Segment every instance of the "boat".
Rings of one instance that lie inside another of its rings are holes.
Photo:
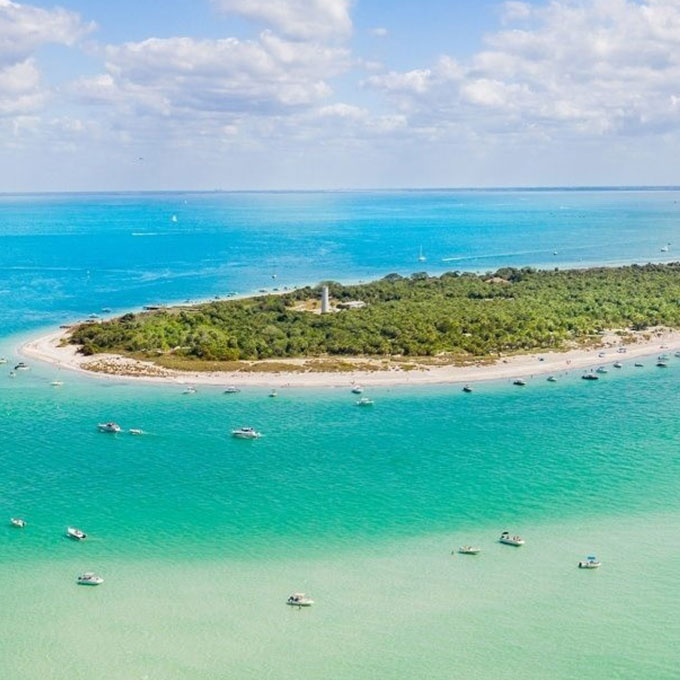
[[[676,358],[680,358],[680,351],[676,351],[674,354],[674,355]]]
[[[420,245],[418,260],[420,262],[424,262],[426,261],[426,257],[423,253],[422,245],[421,247]]]
[[[635,362],[634,366],[637,367],[643,367],[643,364],[640,362]]]
[[[227,386],[224,391],[225,394],[230,394],[239,393],[240,389],[235,386]]]
[[[669,365],[666,362],[660,359],[656,362],[656,366],[665,368]]]
[[[621,367],[622,369],[622,363],[617,361],[613,364],[614,368],[620,369]]]
[[[81,530],[77,528],[73,527],[67,527],[66,536],[72,539],[80,541],[87,539],[87,534]]]
[[[105,581],[102,577],[92,572],[86,572],[77,577],[77,581],[78,585],[96,586],[101,584]]]
[[[503,531],[499,539],[500,544],[501,543],[518,547],[524,545],[525,541],[520,536],[516,535],[512,536],[507,531]]]
[[[13,370],[9,372],[8,376],[11,378],[17,377],[16,376],[16,372]]]
[[[294,593],[289,596],[286,602],[287,605],[301,607],[308,607],[314,604],[314,600],[308,597],[303,593]]]
[[[520,386],[526,386],[526,381],[523,379],[520,378],[513,381],[513,385]]]
[[[659,250],[662,252],[667,252],[669,251],[669,247],[668,246],[664,246]]]
[[[279,397],[278,396],[278,394],[276,390],[272,390],[269,394],[268,396],[271,398]]]
[[[0,365],[3,365],[8,363],[8,360],[6,358],[2,357],[0,357]]]
[[[463,554],[476,555],[481,552],[481,548],[473,546],[467,545],[458,547],[458,553]]]
[[[178,222],[178,218],[176,214],[173,214],[171,217],[171,221],[174,223],[176,223]]]
[[[113,422],[109,422],[105,423],[101,423],[97,425],[99,431],[103,432],[112,433],[119,433],[123,430],[117,423]]]
[[[472,392],[472,389],[470,385],[465,385],[462,389],[463,392],[470,393]]]
[[[112,309],[108,307],[103,307],[101,310],[102,313],[106,313],[107,314],[112,312]]]
[[[26,521],[20,518],[16,518],[12,517],[11,519],[10,517],[10,524],[14,527],[19,528],[23,528],[27,525]]]
[[[195,394],[197,391],[195,387],[188,387],[183,390],[182,394],[187,395],[191,394]]]
[[[241,427],[231,431],[232,436],[236,438],[245,439],[256,439],[262,437],[261,433],[257,431],[251,427]]]
[[[601,567],[601,562],[597,560],[594,555],[590,555],[584,560],[578,562],[578,567],[584,569],[595,569]]]
[[[361,385],[357,385],[352,388],[351,392],[355,394],[362,394],[363,392],[363,387],[359,386]]]
[[[581,376],[583,380],[588,380],[592,381],[599,380],[599,376],[594,373],[595,372],[588,372],[590,373],[585,373]]]
[[[64,385],[63,381],[55,380],[50,383],[50,385],[54,387],[59,387]]]
[[[663,354],[658,357],[658,359],[661,361],[667,361],[669,360],[669,356],[667,354]]]
[[[366,397],[361,397],[356,403],[357,406],[361,406],[363,407],[368,406],[372,406],[374,405],[374,401]]]
[[[607,369],[603,366],[601,366],[596,369],[596,370],[597,373],[602,374],[606,374],[608,373],[608,369]]]
[[[136,428],[132,428],[128,430],[129,434],[133,435],[140,436],[144,434],[144,430]]]
[[[30,370],[30,367],[23,362],[19,362],[14,368],[15,371],[22,370]]]
[[[553,382],[551,383],[557,382],[557,378],[556,377],[551,375],[547,379],[548,382]]]

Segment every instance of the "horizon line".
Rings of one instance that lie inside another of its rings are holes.
[[[631,191],[680,191],[680,185],[547,185],[505,186],[492,186],[410,187],[374,188],[297,189],[154,189],[64,190],[10,191],[0,191],[0,197],[23,196],[95,195],[148,195],[171,194],[330,194],[369,193],[398,193],[473,192],[521,192],[580,191],[584,192]]]

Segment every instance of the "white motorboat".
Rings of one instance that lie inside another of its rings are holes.
[[[518,378],[513,381],[513,385],[520,386],[524,386],[526,385],[526,381],[524,379]]]
[[[614,368],[620,369],[621,367],[622,369],[622,363],[617,361],[613,364]]]
[[[548,382],[553,382],[551,383],[557,382],[557,378],[556,377],[551,375],[547,379]]]
[[[360,386],[360,385],[356,385],[352,388],[351,392],[355,394],[362,394],[363,392],[363,387]]]
[[[272,390],[268,396],[271,398],[275,398],[278,397],[278,394],[276,390]]]
[[[666,362],[660,359],[656,362],[656,366],[665,368],[669,365]]]
[[[8,363],[8,360],[6,358],[2,357],[0,357],[0,365],[3,365]]]
[[[251,427],[241,427],[231,431],[232,436],[236,438],[245,439],[256,439],[262,437],[261,433],[257,431]]]
[[[473,546],[467,545],[458,547],[458,553],[462,554],[475,555],[479,554],[481,552],[481,548]]]
[[[113,422],[108,422],[106,423],[99,423],[97,426],[99,431],[103,432],[112,433],[121,433],[121,427],[117,423]]]
[[[503,531],[499,539],[500,544],[501,543],[518,547],[524,545],[525,541],[520,536],[516,535],[510,535],[508,531]]]
[[[14,527],[19,528],[23,528],[27,525],[26,521],[20,518],[16,518],[12,517],[11,519],[10,517],[10,524]]]
[[[640,362],[635,362],[634,366],[637,367],[643,367],[643,364]]]
[[[585,373],[581,376],[583,380],[585,380],[594,381],[599,380],[599,376],[596,373],[591,370],[591,372]]]
[[[227,386],[224,391],[224,394],[232,394],[239,393],[241,390],[235,386]]]
[[[669,251],[669,247],[668,246],[664,246],[662,247],[661,247],[660,251],[665,253]]]
[[[138,428],[132,428],[128,430],[129,434],[137,436],[141,436],[141,435],[145,434],[143,430]]]
[[[372,406],[374,405],[374,401],[366,397],[361,397],[356,403],[357,406],[361,406],[364,407],[368,406]]]
[[[602,374],[607,374],[608,372],[608,370],[603,366],[601,366],[596,369],[596,371],[597,373]]]
[[[86,572],[77,577],[77,581],[78,585],[85,585],[94,586],[102,584],[105,581],[102,577],[92,572]]]
[[[601,562],[597,560],[597,559],[594,555],[590,555],[584,560],[578,562],[578,567],[584,569],[595,569],[601,567]]]
[[[67,527],[66,536],[72,539],[80,541],[87,539],[87,534],[81,530],[77,528],[73,527]]]
[[[186,388],[185,388],[182,393],[183,394],[185,395],[194,394],[197,392],[196,388],[191,386]]]
[[[470,393],[473,391],[471,386],[466,384],[462,389],[462,391],[466,393]]]
[[[314,604],[314,600],[308,597],[303,593],[294,593],[289,596],[286,602],[287,605],[301,607],[308,607]]]
[[[22,370],[27,371],[25,370],[30,370],[30,367],[23,362],[19,362],[14,368],[15,371]]]
[[[50,385],[54,387],[59,387],[64,385],[63,381],[55,380],[50,383]]]

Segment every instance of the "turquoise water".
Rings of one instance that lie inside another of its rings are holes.
[[[0,366],[0,516],[23,515],[30,523],[24,531],[0,526],[0,677],[12,680],[275,678],[676,678],[679,664],[680,595],[676,586],[680,544],[676,529],[680,515],[679,391],[680,359],[664,371],[630,364],[593,385],[567,374],[555,385],[536,379],[524,389],[487,383],[468,396],[452,386],[376,388],[374,409],[355,409],[349,390],[283,390],[275,401],[256,388],[231,396],[209,388],[184,396],[179,388],[85,379],[38,364],[10,381]],[[0,202],[0,354],[10,355],[21,336],[105,306],[120,310],[150,302],[272,287],[273,270],[280,286],[328,277],[356,279],[417,268],[417,248],[422,242],[431,272],[448,268],[440,259],[458,254],[473,268],[548,263],[555,248],[564,263],[659,260],[659,244],[674,243],[678,224],[674,192],[585,192],[96,196],[3,198]],[[145,437],[100,434],[93,425],[109,418],[147,432]],[[295,588],[310,592],[318,602],[310,611],[290,611],[281,603]],[[107,583],[97,589],[77,588],[72,579],[87,568],[103,573]],[[256,442],[232,440],[228,431],[250,423],[266,434]],[[494,542],[504,528],[524,534],[528,545],[516,550]],[[594,551],[605,564],[599,572],[579,572],[575,562]],[[82,527],[91,535],[82,545],[62,538],[67,523]],[[484,548],[476,559],[450,555],[452,547],[469,542]],[[64,387],[48,386],[58,374]]]

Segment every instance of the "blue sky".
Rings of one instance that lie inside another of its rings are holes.
[[[677,183],[680,124],[680,0],[447,0],[120,0],[0,1],[0,188],[5,191],[164,189],[304,189]]]

